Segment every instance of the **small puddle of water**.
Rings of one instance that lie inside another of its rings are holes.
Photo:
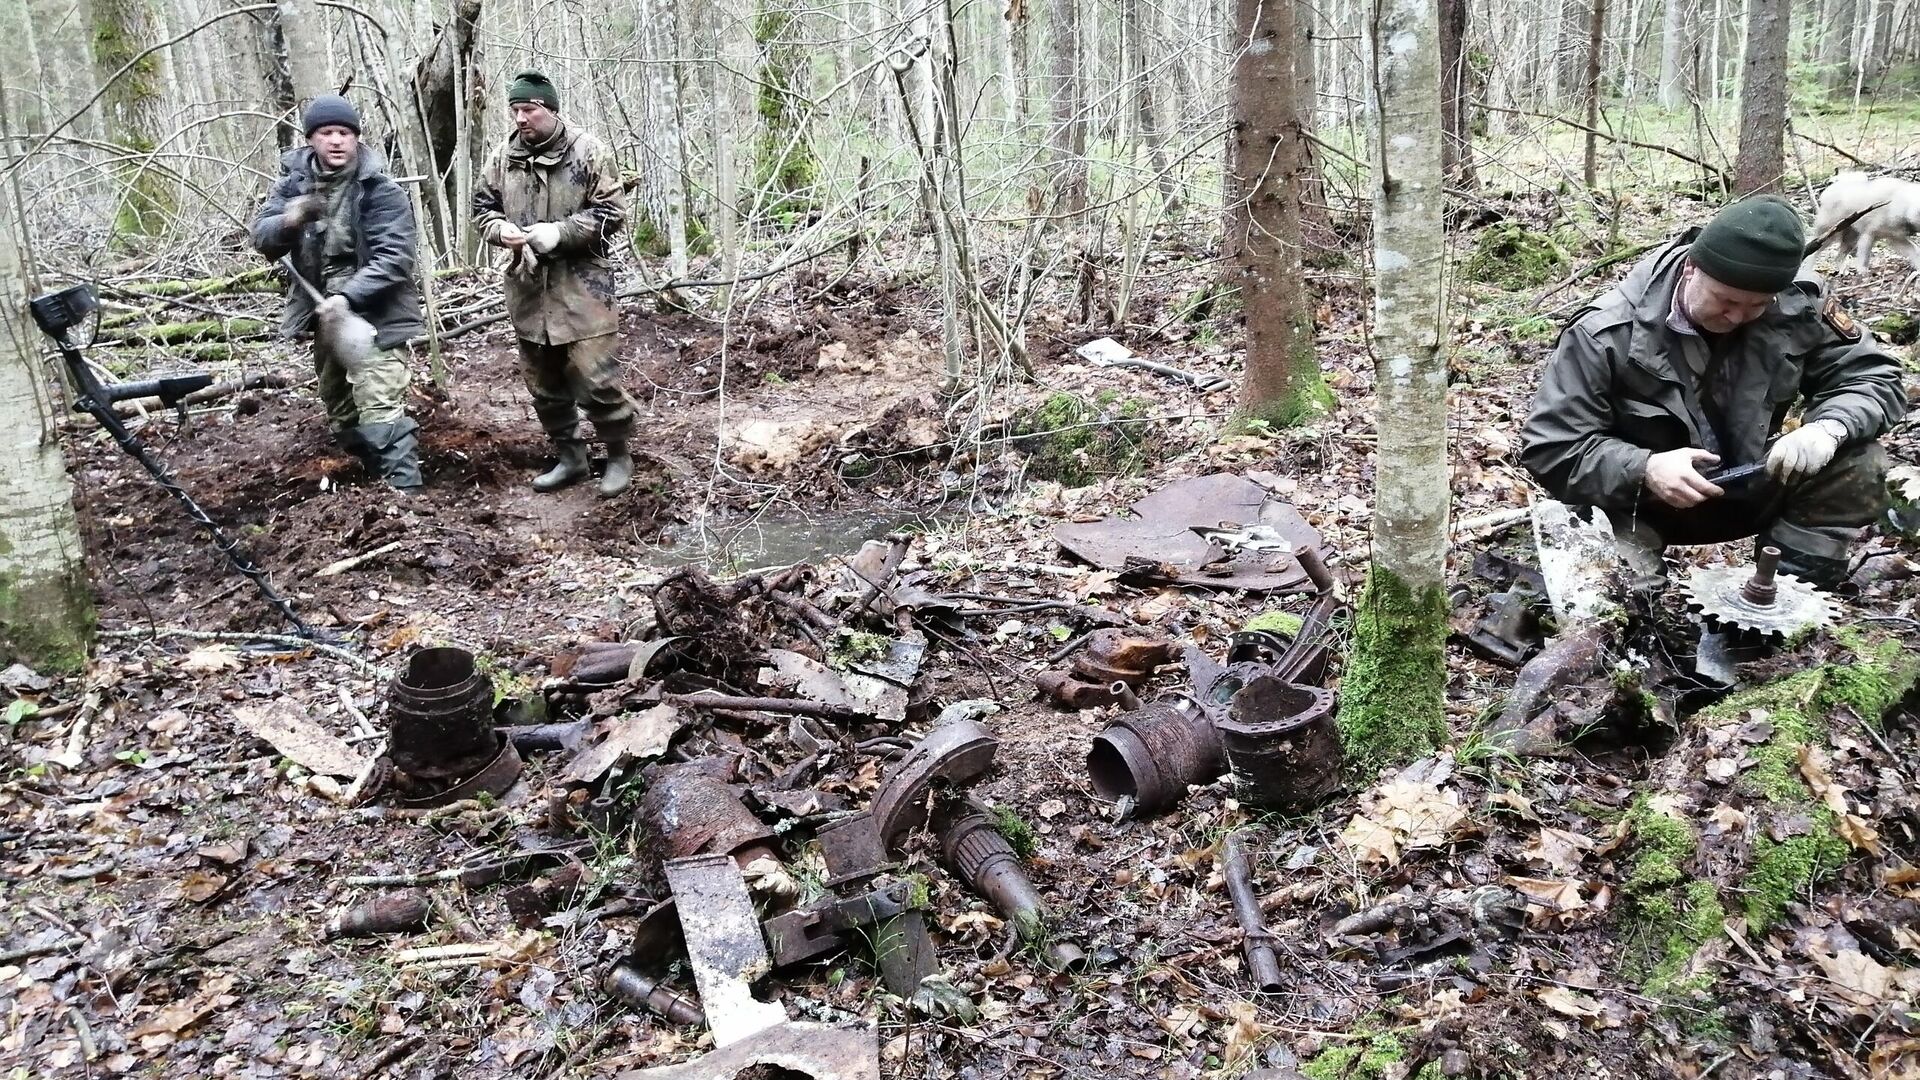
[[[852,511],[810,512],[784,509],[731,520],[708,519],[669,527],[662,535],[662,541],[637,559],[644,565],[667,569],[693,564],[702,565],[714,574],[731,574],[759,568],[784,566],[856,553],[866,540],[881,539],[892,531],[927,531],[959,516],[958,511],[903,511],[891,508],[871,508]]]

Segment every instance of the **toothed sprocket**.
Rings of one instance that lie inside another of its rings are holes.
[[[1777,555],[1756,568],[1734,566],[1698,569],[1682,585],[1689,609],[1709,629],[1754,640],[1782,641],[1806,630],[1831,625],[1837,615],[1834,603],[1824,592],[1794,575],[1776,572],[1767,562],[1777,562]]]

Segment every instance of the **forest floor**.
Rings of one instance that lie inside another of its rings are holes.
[[[640,476],[627,494],[604,502],[586,485],[540,497],[525,482],[547,462],[503,326],[449,343],[450,391],[416,380],[427,491],[400,501],[330,446],[310,388],[252,392],[196,414],[186,431],[157,416],[142,434],[312,619],[348,638],[359,659],[146,633],[284,630],[160,491],[99,433],[71,425],[76,482],[106,636],[84,675],[51,680],[12,670],[1,801],[0,1059],[18,1076],[589,1077],[695,1057],[711,1038],[605,997],[597,980],[635,936],[635,895],[658,897],[658,845],[626,826],[590,833],[578,902],[524,930],[506,904],[515,882],[435,884],[431,927],[399,938],[328,938],[328,919],[381,891],[349,877],[427,873],[483,863],[543,835],[563,756],[537,755],[502,801],[429,822],[339,804],[337,790],[252,736],[237,718],[282,701],[363,752],[379,739],[387,674],[420,644],[474,649],[506,698],[524,697],[586,645],[655,631],[654,588],[681,563],[705,564],[715,577],[807,559],[826,583],[865,541],[905,527],[916,534],[902,578],[935,595],[976,594],[977,615],[927,622],[930,644],[905,722],[850,732],[813,774],[819,791],[860,806],[887,764],[854,736],[921,735],[944,704],[993,698],[997,757],[971,792],[1025,822],[1052,938],[1085,950],[1087,970],[1052,971],[1035,948],[1007,951],[1002,923],[916,839],[941,966],[979,1009],[973,1018],[923,1016],[883,991],[859,951],[763,980],[793,1017],[876,1019],[885,1076],[1181,1078],[1291,1069],[1315,1080],[1449,1076],[1920,1077],[1916,718],[1894,705],[1914,634],[1913,540],[1879,529],[1869,543],[1886,575],[1843,606],[1844,632],[1786,649],[1753,675],[1811,673],[1812,687],[1636,728],[1609,727],[1557,758],[1520,759],[1492,750],[1478,732],[1514,674],[1449,644],[1449,749],[1399,774],[1359,775],[1310,814],[1252,812],[1221,780],[1155,817],[1119,819],[1086,779],[1086,749],[1118,707],[1063,710],[1037,698],[1032,678],[1100,613],[1221,657],[1229,634],[1273,607],[1304,613],[1308,597],[1133,584],[1062,552],[1051,527],[1117,512],[1175,479],[1241,473],[1294,504],[1321,533],[1348,598],[1366,567],[1373,430],[1366,308],[1351,262],[1321,259],[1319,345],[1336,408],[1293,431],[1231,431],[1241,332],[1229,306],[1183,315],[1217,267],[1173,246],[1150,264],[1121,331],[1086,329],[1056,299],[1033,319],[1034,379],[997,390],[985,437],[954,448],[939,398],[938,311],[924,286],[848,276],[825,293],[795,284],[731,325],[634,309],[621,330],[627,383],[642,406]],[[1626,263],[1539,297],[1566,269],[1520,284],[1459,283],[1450,440],[1457,521],[1527,504],[1533,489],[1511,453],[1555,324]],[[1217,862],[1221,838],[1240,824],[1259,827],[1253,862],[1286,989],[1254,993]],[[784,773],[806,755],[785,724],[719,718],[683,743],[732,749],[756,778]],[[1571,266],[1594,260],[1548,195],[1493,197],[1459,235],[1461,263],[1502,218],[1565,239]],[[1464,627],[1488,590],[1473,555],[1492,546],[1531,558],[1525,529],[1459,538],[1453,569]],[[1107,335],[1144,357],[1228,380],[1210,393],[1140,370],[1093,367],[1072,350]],[[1887,256],[1874,274],[1838,284],[1863,322],[1912,309]],[[1494,934],[1458,898],[1495,884],[1526,900],[1520,924]],[[1621,243],[1654,242],[1675,218],[1666,196],[1620,206]],[[780,834],[803,881],[819,872],[805,815]],[[435,966],[402,949],[495,942],[487,957]],[[302,353],[276,346],[247,354],[248,367],[303,375]],[[1186,685],[1177,663],[1140,693],[1150,700]],[[1690,562],[1746,562],[1732,545],[1681,553]],[[1920,449],[1906,428],[1889,445],[1909,465]],[[1685,620],[1665,619],[1658,641],[1685,642]],[[322,575],[329,563],[383,549],[348,571]],[[642,785],[609,785],[629,813]]]

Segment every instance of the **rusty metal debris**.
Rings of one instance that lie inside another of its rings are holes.
[[[641,815],[662,848],[663,858],[671,860],[704,854],[721,854],[734,857],[742,868],[761,858],[774,858],[774,832],[747,809],[729,783],[732,778],[733,758],[711,757],[689,762],[655,766],[647,769],[648,785],[641,804]]]
[[[1836,615],[1832,601],[1812,585],[1791,574],[1780,573],[1778,569],[1782,554],[1778,547],[1762,547],[1751,572],[1736,566],[1696,569],[1683,586],[1689,607],[1709,630],[1758,642],[1777,643],[1802,631],[1830,625]]]
[[[1130,708],[1138,707],[1131,693],[1141,688],[1159,666],[1172,662],[1178,656],[1174,645],[1157,636],[1105,627],[1088,635],[1068,668],[1045,671],[1035,678],[1039,689],[1058,704],[1079,710],[1118,702]]]
[[[759,1001],[752,995],[752,983],[767,973],[771,965],[741,867],[725,853],[669,859],[663,869],[674,895],[692,971],[716,1046],[725,1047],[786,1021],[786,1011],[779,1005]]]
[[[909,830],[923,826],[927,819],[927,792],[936,782],[956,785],[970,781],[985,773],[993,761],[999,742],[974,720],[960,720],[936,728],[889,770],[868,808],[884,847],[890,847]]]
[[[1221,871],[1242,933],[1243,951],[1256,986],[1263,992],[1273,993],[1285,988],[1274,950],[1274,938],[1266,928],[1260,903],[1254,889],[1252,867],[1245,847],[1244,830],[1234,830],[1223,841]]]
[[[602,990],[610,996],[653,1013],[675,1024],[705,1026],[706,1018],[699,1002],[667,985],[664,980],[644,972],[630,962],[622,961],[611,966],[602,980]]]
[[[1217,724],[1227,763],[1240,784],[1241,795],[1250,803],[1277,809],[1295,809],[1314,805],[1339,787],[1339,774],[1344,758],[1340,736],[1334,722],[1335,708],[1334,695],[1325,689],[1289,682],[1272,675],[1262,675],[1245,684],[1233,697],[1227,718]]]
[[[1257,483],[1237,475],[1220,473],[1175,481],[1133,504],[1130,517],[1114,517],[1092,523],[1065,523],[1053,528],[1055,539],[1072,554],[1103,569],[1133,573],[1141,579],[1265,592],[1311,591],[1313,586],[1296,553],[1321,548],[1322,538],[1291,504],[1277,499]],[[1266,542],[1232,543],[1225,536],[1248,529],[1262,526]],[[1205,537],[1196,529],[1212,531]]]
[[[1013,927],[1022,943],[1041,940],[1046,934],[1046,913],[1043,903],[1011,845],[986,815],[977,813],[960,816],[945,827],[942,843],[943,854],[955,873],[995,907]]]
[[[410,657],[406,667],[392,681],[389,688],[390,758],[398,769],[412,777],[429,780],[469,777],[492,762],[501,751],[491,716],[491,688],[478,670],[471,652],[453,647],[421,649]]]
[[[1489,726],[1489,735],[1494,744],[1518,754],[1550,753],[1559,747],[1557,715],[1560,695],[1569,688],[1595,680],[1604,669],[1610,632],[1606,624],[1588,623],[1554,640],[1519,671],[1501,714]]]
[[[1510,667],[1519,667],[1541,648],[1541,637],[1538,620],[1529,597],[1518,589],[1490,594],[1487,598],[1487,612],[1466,635],[1466,643],[1475,653],[1490,661]]]
[[[784,967],[801,963],[848,948],[869,928],[885,920],[897,917],[916,907],[914,881],[901,880],[850,898],[829,897],[812,905],[779,915],[767,921],[763,927],[775,967]]]
[[[734,1045],[724,1046],[692,1062],[621,1072],[618,1080],[733,1080],[744,1075],[798,1076],[813,1080],[880,1080],[878,1039],[873,1024],[863,1021],[844,1024],[828,1024],[793,1021],[771,1026]]]
[[[412,932],[424,928],[432,911],[432,903],[427,893],[417,890],[408,890],[375,897],[339,913],[326,925],[326,936],[330,938],[371,936],[381,934]]]
[[[1185,795],[1189,785],[1209,783],[1225,771],[1224,748],[1214,722],[1201,711],[1157,702],[1121,716],[1094,738],[1087,765],[1092,786],[1101,797],[1115,801],[1130,797],[1140,813],[1153,813],[1171,806]]]
[[[442,790],[422,796],[401,798],[402,806],[410,808],[428,808],[446,805],[484,795],[494,797],[505,795],[515,784],[524,768],[524,763],[512,742],[503,736],[496,736],[498,748],[494,757],[476,773]]]

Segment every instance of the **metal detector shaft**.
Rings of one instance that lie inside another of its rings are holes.
[[[61,341],[60,350],[80,390],[73,407],[94,417],[123,450],[140,462],[161,486],[183,506],[190,518],[210,535],[216,547],[234,569],[250,580],[268,603],[296,628],[299,636],[317,639],[324,636],[300,617],[289,602],[274,590],[263,571],[239,552],[238,543],[224,532],[174,479],[166,467],[148,453],[144,445],[125,426],[110,404],[114,396],[96,380],[78,350]]]
[[[294,282],[307,293],[312,301],[317,305],[323,302],[326,298],[324,294],[301,274],[292,261],[290,255],[282,255],[278,261],[281,266],[290,274]]]

